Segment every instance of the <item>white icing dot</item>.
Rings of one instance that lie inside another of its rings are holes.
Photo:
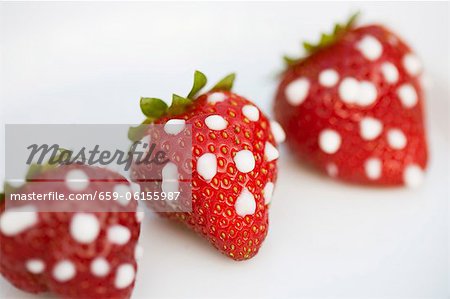
[[[136,220],[139,224],[140,223],[143,221],[145,213],[144,215],[144,211],[138,211],[135,213],[136,219]]]
[[[360,122],[360,134],[363,140],[373,140],[378,137],[381,133],[383,128],[383,124],[378,120],[372,117],[364,117]]]
[[[329,163],[328,165],[327,163],[326,169],[327,173],[329,176],[334,178],[335,177],[338,175],[338,168],[336,164],[334,163]]]
[[[108,229],[107,233],[107,237],[110,242],[114,244],[120,245],[124,245],[125,244],[129,241],[131,237],[131,233],[129,229],[125,226],[116,224],[117,225],[113,225]]]
[[[93,242],[98,236],[100,232],[100,224],[95,214],[81,213],[76,213],[72,218],[70,225],[70,229],[69,227],[71,237],[78,242],[83,244],[87,244]]]
[[[65,282],[71,279],[75,276],[76,272],[75,266],[71,261],[67,260],[63,260],[59,262],[58,262],[53,269],[53,275],[54,279],[60,282]]]
[[[378,179],[381,177],[382,169],[382,164],[380,159],[374,158],[370,158],[365,162],[365,166],[364,164],[366,174],[369,179],[374,180]]]
[[[256,203],[253,195],[248,189],[244,187],[241,193],[238,197],[235,203],[235,208],[236,212],[239,216],[243,217],[247,215],[253,215],[256,209]]]
[[[23,207],[13,208],[8,209],[1,215],[0,222],[0,230],[4,235],[9,237],[14,236],[23,232],[29,228],[35,225],[38,221],[38,215],[34,206],[21,206]]]
[[[171,119],[167,121],[164,126],[164,131],[168,134],[172,135],[176,135],[183,131],[185,129],[186,125],[186,123],[184,119]]]
[[[370,105],[374,103],[377,97],[377,90],[374,84],[368,81],[361,81],[359,85],[359,93],[356,102],[357,104],[362,106],[366,106]]]
[[[228,123],[222,116],[218,115],[210,115],[212,116],[208,116],[205,120],[205,123],[208,128],[212,130],[221,130],[225,129],[228,125]]]
[[[335,70],[331,69],[324,69],[319,75],[319,82],[322,86],[326,87],[330,87],[335,86],[339,79],[339,76],[337,72]]]
[[[204,154],[200,157],[199,158],[197,162],[197,171],[198,173],[204,180],[209,181],[216,175],[217,171],[217,159],[215,155],[211,153],[208,153]]]
[[[415,55],[411,53],[409,53],[403,57],[403,65],[409,75],[414,76],[419,75],[422,69],[422,65],[420,59]]]
[[[423,182],[424,178],[424,174],[422,169],[419,165],[411,164],[413,165],[408,165],[405,169],[403,175],[403,179],[406,186],[413,188],[420,186]]]
[[[265,186],[263,190],[264,197],[265,201],[265,204],[269,204],[271,201],[274,189],[274,184],[272,182],[268,182]]]
[[[120,205],[125,206],[126,206],[131,202],[127,199],[130,198],[127,194],[132,192],[129,185],[124,184],[119,184],[114,187],[113,192],[116,193],[117,197],[117,201]]]
[[[108,274],[110,270],[110,266],[108,262],[105,258],[101,257],[97,257],[91,262],[90,267],[91,273],[95,276],[99,277],[103,277],[107,275]]]
[[[398,70],[395,65],[389,62],[384,62],[381,66],[381,71],[386,81],[387,82],[391,84],[396,83],[398,80],[399,74]]]
[[[77,169],[76,169],[69,171],[66,176],[65,181],[68,188],[73,191],[81,191],[87,188],[89,184],[89,178],[85,172],[81,170]]]
[[[404,148],[406,146],[407,142],[406,136],[405,135],[401,130],[397,129],[392,129],[388,131],[387,136],[387,140],[391,148],[399,150]]]
[[[118,289],[122,289],[127,287],[131,285],[134,280],[135,276],[135,272],[134,268],[132,264],[121,264],[117,269],[115,279],[115,287]]]
[[[45,268],[45,265],[43,261],[39,259],[31,259],[26,262],[26,267],[29,272],[35,274],[39,274],[43,272]]]
[[[414,107],[417,103],[418,102],[418,98],[417,93],[414,87],[410,84],[403,84],[398,88],[397,93],[398,96],[402,104],[405,108],[410,108]]]
[[[319,145],[320,147],[325,153],[332,154],[336,153],[339,149],[341,144],[341,137],[337,131],[329,129],[325,129],[320,133],[319,138]]]
[[[357,99],[359,92],[359,82],[355,79],[351,77],[345,77],[341,82],[339,86],[338,92],[340,97],[345,103],[350,103],[348,104],[354,103],[358,100]]]
[[[369,35],[365,35],[356,45],[357,49],[360,51],[365,58],[371,61],[373,61],[377,59],[381,56],[383,49],[382,44],[374,37]]]
[[[259,119],[259,111],[255,106],[251,105],[246,105],[242,107],[242,112],[246,118],[247,117],[250,121],[258,121]]]
[[[338,92],[340,97],[345,103],[352,104],[357,104],[362,106],[366,106],[370,105],[374,103],[377,97],[377,90],[374,84],[368,81],[364,81],[358,82],[355,78],[348,77],[343,79],[339,86]]]
[[[296,106],[300,105],[307,97],[309,91],[310,85],[309,80],[306,78],[301,78],[297,79],[289,83],[285,90],[285,95],[287,100],[291,105]]]
[[[172,162],[169,162],[163,167],[162,172],[162,180],[163,178],[162,187],[162,191],[167,193],[170,192],[178,192],[179,190],[179,184],[178,177],[179,177],[177,165]]]
[[[226,99],[226,95],[220,92],[215,92],[213,93],[208,95],[207,102],[211,104],[215,104],[215,103],[224,101]]]
[[[270,123],[271,131],[275,140],[278,144],[284,142],[286,138],[286,135],[283,129],[280,124],[276,121],[271,121]]]
[[[235,163],[237,168],[240,172],[246,173],[250,172],[254,169],[255,165],[255,160],[254,156],[252,152],[248,150],[242,150],[238,152],[237,152],[233,160],[234,160]]]
[[[266,141],[264,151],[266,160],[269,162],[279,158],[279,152],[271,143],[267,142]]]
[[[0,230],[2,234],[9,237],[14,236],[21,233],[35,225],[38,221],[38,215],[34,206],[21,206],[23,207],[11,208],[5,210],[0,219]]]
[[[136,244],[135,248],[134,257],[135,255],[135,260],[140,260],[143,256],[144,250],[142,246],[138,244]]]

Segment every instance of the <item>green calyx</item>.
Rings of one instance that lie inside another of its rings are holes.
[[[306,57],[314,53],[321,49],[325,48],[333,44],[343,36],[343,35],[354,27],[360,12],[356,12],[350,17],[346,23],[342,24],[339,23],[335,24],[333,31],[330,33],[322,33],[320,39],[317,43],[303,42],[303,47],[306,53]],[[300,57],[296,58],[285,56],[284,55],[283,59],[288,67],[302,61],[305,57]]]
[[[168,106],[163,100],[156,98],[150,98],[142,97],[140,100],[140,106],[141,110],[146,117],[146,119],[139,126],[130,128],[128,134],[129,139],[134,142],[140,140],[145,132],[146,126],[152,123],[156,120],[164,116],[175,116],[183,113],[193,104],[201,90],[207,85],[207,78],[201,71],[195,71],[193,85],[190,91],[186,97],[179,96],[173,93],[171,106]],[[210,91],[231,91],[235,78],[235,74],[230,74],[218,82]]]
[[[39,175],[48,171],[56,168],[61,165],[65,158],[65,155],[71,155],[72,151],[63,148],[58,148],[59,153],[51,157],[47,163],[43,164],[31,164],[29,167],[27,172],[25,176],[25,182],[33,181],[32,180]],[[9,194],[14,192],[21,187],[14,187],[6,182],[4,184],[4,193],[0,193],[0,202],[5,200],[5,194]]]

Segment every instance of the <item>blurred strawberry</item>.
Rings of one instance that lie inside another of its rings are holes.
[[[5,210],[5,200],[0,202],[0,271],[5,278],[18,288],[31,293],[51,292],[62,298],[129,298],[133,290],[137,266],[135,258],[142,254],[142,250],[137,243],[140,231],[140,223],[143,214],[135,212],[120,212],[124,205],[130,205],[131,210],[136,210],[136,201],[120,202],[110,202],[118,212],[39,212],[34,204],[28,202],[18,207],[11,207]],[[122,195],[130,190],[130,183],[120,175],[102,168],[80,165],[70,165],[47,169],[32,176],[34,183],[27,183],[13,193],[22,194],[45,194],[51,191],[56,191],[62,194],[93,194],[97,192],[117,192]],[[55,185],[54,178],[62,178],[63,183]]]
[[[186,98],[174,95],[172,104],[169,108],[162,100],[151,98],[141,98],[141,109],[148,118],[145,122],[164,125],[163,136],[150,136],[151,141],[157,139],[158,147],[170,153],[170,162],[164,165],[135,165],[132,169],[132,178],[140,183],[142,191],[179,191],[183,194],[191,194],[189,188],[192,188],[192,194],[187,200],[192,202],[192,211],[186,212],[176,209],[163,215],[180,221],[209,240],[219,251],[236,260],[244,260],[253,257],[258,251],[268,232],[268,209],[277,175],[278,143],[284,139],[284,133],[278,123],[270,122],[255,104],[231,91],[234,75],[227,76],[208,92],[196,97],[197,93],[206,85],[206,76],[196,71],[193,89]],[[187,135],[192,137],[192,144],[189,148],[175,137]],[[155,174],[159,174],[160,183],[144,183],[141,178],[152,178]],[[192,169],[192,184],[182,184],[181,182],[191,178],[188,168]],[[185,162],[186,153],[192,156]]]
[[[354,26],[355,16],[345,25],[336,25],[333,34],[323,34],[318,45],[304,44],[308,55],[300,59],[285,58],[288,66],[282,77],[276,96],[274,108],[276,117],[286,132],[289,146],[297,156],[333,177],[357,183],[384,185],[401,185],[416,186],[422,181],[427,162],[427,145],[425,135],[423,109],[424,103],[420,77],[422,70],[421,63],[409,46],[396,35],[380,25],[374,25],[359,27]]]

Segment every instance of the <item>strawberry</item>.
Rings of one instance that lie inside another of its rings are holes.
[[[427,162],[427,145],[425,134],[423,108],[423,93],[420,80],[422,70],[420,62],[409,46],[396,35],[380,25],[372,25],[361,27],[354,27],[355,16],[345,25],[337,25],[332,35],[324,34],[318,45],[304,44],[308,55],[300,59],[286,59],[288,66],[282,76],[276,95],[274,109],[276,117],[286,132],[289,146],[298,157],[331,176],[349,182],[378,185],[401,185],[416,186],[422,181]]]
[[[137,243],[140,230],[141,213],[133,212],[121,212],[122,206],[115,202],[110,204],[117,205],[117,212],[47,212],[37,211],[36,205],[28,202],[23,206],[5,208],[5,201],[0,202],[0,271],[5,278],[18,288],[31,293],[52,292],[63,298],[129,298],[132,293],[137,266],[134,255],[140,255],[142,250]],[[44,194],[50,191],[57,191],[63,194],[93,194],[98,191],[113,191],[122,193],[130,189],[130,184],[124,177],[106,169],[82,165],[67,165],[45,170],[32,176],[34,183],[26,183],[14,193],[27,194]],[[62,182],[57,189],[49,180],[62,177]],[[136,210],[136,201],[129,201],[130,208]]]
[[[207,92],[197,97],[197,93],[206,85],[206,77],[197,71],[195,75],[193,87],[187,98],[174,95],[170,108],[161,100],[152,98],[141,98],[141,109],[148,118],[145,122],[164,125],[165,135],[172,135],[169,153],[175,158],[164,165],[133,165],[131,174],[132,178],[141,184],[141,191],[165,191],[171,188],[190,195],[187,200],[192,201],[191,210],[182,212],[179,208],[162,214],[168,218],[180,221],[204,237],[221,252],[235,260],[246,260],[256,255],[267,234],[268,228],[268,209],[277,176],[278,143],[283,139],[284,132],[277,123],[270,122],[257,106],[245,98],[230,91],[235,75],[229,75]],[[192,135],[192,145],[188,148],[183,148],[173,136],[187,135]],[[159,173],[159,183],[144,183],[140,178],[148,178],[155,173]],[[191,184],[180,184],[189,176],[189,171],[184,170],[187,163],[192,170]],[[178,158],[185,151],[191,155],[188,161]],[[160,147],[164,148],[165,136],[160,136]],[[170,188],[170,180],[176,184]]]

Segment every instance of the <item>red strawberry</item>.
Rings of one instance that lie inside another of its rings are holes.
[[[305,42],[305,48],[310,53],[307,57],[297,60],[287,59],[289,66],[284,73],[276,95],[275,110],[276,117],[286,131],[289,146],[297,156],[333,177],[352,182],[359,183],[385,185],[402,185],[416,186],[421,182],[427,162],[427,145],[425,135],[423,109],[423,94],[420,80],[421,64],[408,45],[397,36],[382,26],[377,25],[353,27],[353,17],[346,26],[337,25],[332,35],[323,35],[319,45],[314,46]]]
[[[142,250],[137,243],[142,215],[135,212],[120,212],[121,206],[116,202],[118,212],[38,212],[29,201],[24,206],[5,209],[5,201],[2,201],[0,207],[0,271],[4,277],[17,287],[25,291],[36,293],[50,291],[64,298],[130,298],[133,289],[136,270],[135,254],[140,255]],[[120,175],[102,168],[80,165],[70,165],[53,168],[32,177],[40,183],[27,183],[15,193],[28,194],[44,194],[50,191],[57,191],[64,194],[93,194],[98,191],[111,192],[124,192],[129,189],[130,183]],[[59,189],[48,180],[55,178],[65,178],[67,183],[61,183]],[[137,202],[131,200],[128,204],[135,211]],[[75,182],[78,178],[82,181]]]
[[[196,97],[197,92],[206,84],[206,78],[201,72],[196,72],[194,86],[188,97],[184,98],[174,95],[172,106],[168,108],[165,103],[157,99],[141,98],[141,108],[145,114],[156,124],[165,124],[166,134],[172,134],[170,140],[174,140],[173,136],[188,134],[187,126],[192,125],[192,147],[185,150],[181,144],[170,144],[172,160],[164,165],[135,165],[132,169],[132,178],[138,181],[142,178],[148,178],[154,173],[163,173],[159,177],[163,181],[158,184],[141,182],[141,191],[166,191],[170,179],[180,182],[187,177],[184,164],[189,164],[192,169],[192,184],[175,184],[175,189],[190,194],[188,188],[192,188],[192,210],[187,212],[175,211],[164,213],[167,217],[178,220],[205,237],[220,251],[235,260],[244,260],[253,257],[258,251],[268,232],[268,209],[277,175],[277,162],[278,155],[277,144],[284,135],[279,124],[272,124],[266,117],[252,102],[230,91],[235,75],[230,75],[217,84],[211,91]],[[187,163],[176,157],[184,152],[192,153],[192,159]],[[160,147],[164,149],[165,137],[160,137]],[[178,124],[178,129],[171,129],[167,124]]]

